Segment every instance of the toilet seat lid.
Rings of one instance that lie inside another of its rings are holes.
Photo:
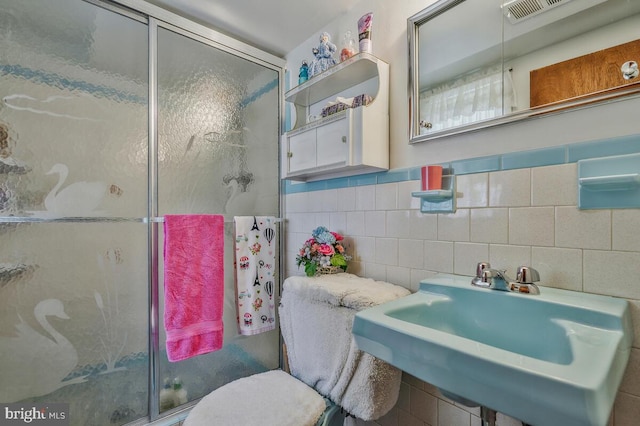
[[[194,407],[185,421],[184,426],[215,425],[259,426],[270,425],[293,426],[314,426],[326,408],[324,398],[309,386],[290,375],[280,370],[273,370],[236,380],[215,390],[205,397]]]

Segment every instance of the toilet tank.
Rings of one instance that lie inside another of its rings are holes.
[[[368,279],[345,273],[312,277],[289,277],[284,282],[279,311],[280,325],[287,352],[289,366],[291,374],[315,389],[351,414],[366,421],[374,420],[386,414],[396,403],[401,382],[401,371],[394,367],[358,349],[351,332],[354,316],[359,310],[395,299],[410,294],[407,289],[390,283]]]

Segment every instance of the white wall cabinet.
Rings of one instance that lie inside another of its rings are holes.
[[[370,54],[360,53],[316,76],[286,93],[285,100],[294,104],[296,108],[296,126],[282,137],[283,167],[283,178],[293,180],[308,181],[361,174],[389,169],[389,65]],[[313,108],[319,111],[329,101],[334,100],[336,96],[355,96],[363,93],[370,95],[374,100],[368,105],[346,110],[318,120],[306,122]],[[358,92],[362,86],[364,92]],[[357,92],[349,95],[349,91]]]

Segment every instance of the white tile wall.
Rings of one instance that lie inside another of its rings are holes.
[[[363,276],[390,281],[416,291],[420,280],[439,272],[472,275],[477,261],[486,261],[513,274],[518,265],[531,265],[541,273],[541,285],[629,299],[636,334],[631,359],[609,426],[636,426],[640,417],[640,261],[640,209],[584,211],[577,209],[576,164],[561,165],[459,176],[457,180],[457,211],[452,214],[424,214],[418,211],[419,202],[409,194],[419,189],[419,181],[411,181],[286,195],[286,216],[287,274],[300,274],[295,265],[296,252],[315,226],[324,225],[345,235],[349,253],[355,256],[349,267],[350,272]],[[436,388],[406,374],[398,403],[390,413],[376,422],[359,422],[358,425],[407,426],[459,426],[480,425],[479,413],[456,404],[440,395]],[[500,426],[521,426],[516,420],[500,414],[497,421]]]
[[[612,246],[613,250],[630,251],[640,251],[640,239],[638,234],[640,229],[640,209],[633,209],[631,210],[614,210],[612,213]]]

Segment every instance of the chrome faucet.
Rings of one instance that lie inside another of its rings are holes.
[[[481,262],[477,264],[476,275],[472,280],[471,284],[475,286],[497,290],[515,292],[536,295],[540,294],[540,289],[534,282],[540,281],[539,273],[535,269],[525,266],[520,266],[517,270],[516,280],[514,280],[508,277],[505,270],[492,269],[489,263],[485,262]]]

